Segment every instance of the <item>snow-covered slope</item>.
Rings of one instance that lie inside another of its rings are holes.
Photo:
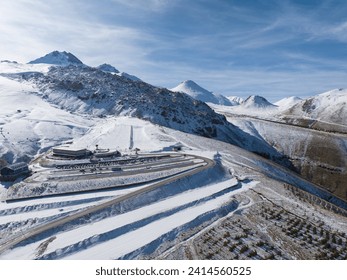
[[[274,103],[274,105],[278,106],[280,110],[284,110],[289,108],[292,107],[298,103],[302,101],[302,99],[298,97],[294,96],[290,97],[287,97],[280,100]]]
[[[283,114],[293,117],[302,118],[307,118],[321,121],[334,124],[347,125],[347,89],[335,89],[304,100],[303,100],[287,110]]]
[[[26,81],[34,83],[38,89],[38,93],[52,103],[64,109],[74,113],[90,114],[95,116],[114,115],[126,115],[148,120],[154,123],[187,132],[194,133],[210,137],[223,138],[221,134],[225,128],[232,128],[223,117],[217,114],[204,103],[192,99],[181,93],[174,93],[164,89],[157,88],[143,82],[135,82],[129,79],[109,74],[91,67],[84,67],[69,66],[65,67],[53,67],[46,75],[38,73],[29,75],[24,73],[11,77],[24,82]]]
[[[204,103],[193,99],[184,94],[171,92],[165,89],[161,89],[142,82],[135,82],[126,78],[104,72],[95,68],[84,66],[49,67],[46,63],[37,66],[30,64],[23,65],[4,62],[1,67],[3,71],[0,82],[1,86],[0,121],[3,132],[8,139],[7,143],[14,148],[2,144],[0,154],[6,157],[11,162],[26,155],[31,157],[41,150],[52,146],[62,141],[73,138],[74,133],[80,134],[83,130],[75,129],[75,125],[85,127],[90,125],[83,122],[83,116],[100,117],[119,115],[131,116],[151,121],[151,122],[183,131],[216,138],[233,143],[242,142],[243,136],[237,134],[237,129],[226,121],[224,117],[217,114]],[[65,118],[60,115],[71,116],[67,127],[68,131],[58,132],[60,120]],[[40,133],[36,132],[40,126]],[[52,139],[57,138],[53,143]]]
[[[258,118],[246,118],[230,117],[228,120],[246,132],[267,142],[281,153],[293,164],[292,167],[299,173],[310,181],[316,183],[343,199],[347,199],[347,163],[345,159],[347,158],[347,137],[334,133],[327,133],[315,130],[297,126],[293,126],[279,122],[263,120]]]
[[[240,105],[244,100],[243,98],[236,96],[227,96],[227,99],[234,105]]]
[[[57,51],[54,51],[44,56],[29,62],[29,64],[39,64],[41,63],[46,64],[50,64],[63,66],[70,65],[83,65],[83,64],[77,57],[70,53],[65,51],[61,52]]]
[[[96,68],[105,72],[112,73],[112,74],[119,73],[119,70],[118,70],[113,66],[109,64],[103,63],[105,64],[100,65],[97,67]]]
[[[24,72],[30,73],[37,72],[44,73],[48,72],[50,67],[53,65],[49,64],[24,64],[16,62],[12,62],[7,60],[4,60],[0,62],[0,75],[14,74],[19,73],[26,73]]]
[[[128,116],[150,121],[155,124],[184,132],[191,133],[220,140],[275,158],[282,158],[273,148],[266,143],[244,132],[228,122],[224,116],[218,114],[203,102],[196,100],[181,92],[172,92],[166,89],[158,88],[143,82],[136,82],[120,76],[107,73],[92,67],[71,65],[62,67],[52,66],[48,68],[46,64],[39,64],[45,71],[27,71],[25,67],[33,67],[29,64],[21,67],[15,64],[15,68],[2,74],[4,83],[10,81],[16,84],[15,89],[11,90],[16,97],[16,92],[21,90],[21,85],[29,86],[22,93],[21,100],[29,100],[25,112],[29,113],[36,110],[47,110],[49,113],[41,112],[39,117],[28,126],[24,123],[15,128],[19,131],[33,132],[36,126],[41,127],[43,123],[53,125],[46,128],[47,135],[51,135],[50,140],[41,140],[48,138],[43,133],[39,135],[23,135],[24,139],[15,137],[7,143],[20,141],[21,145],[14,145],[13,149],[8,147],[0,153],[5,156],[9,152],[11,153],[5,158],[12,162],[25,153],[28,160],[40,152],[64,141],[74,138],[75,134],[85,133],[84,129],[93,124],[85,124],[84,119],[87,115],[94,123],[98,119],[110,116]],[[59,119],[53,116],[63,114],[71,115],[71,124],[66,132],[55,133],[54,123]],[[0,106],[12,108],[12,114],[4,115],[2,123],[8,129],[15,126],[9,121],[17,118],[13,116],[19,109],[22,113],[25,109],[7,106],[8,101],[16,105],[18,102],[4,100]],[[34,110],[35,106],[30,107],[31,102],[38,104],[43,103]],[[5,96],[9,89],[4,89],[1,93]],[[12,68],[7,63],[6,67]],[[51,107],[60,112],[55,112]],[[21,123],[25,120],[22,116]]]
[[[211,106],[215,111],[221,114],[228,116],[232,115],[247,116],[251,116],[259,118],[272,118],[275,114],[279,112],[278,107],[267,101],[264,97],[254,95],[250,96],[240,104],[235,106],[227,106],[215,105]]]
[[[187,94],[193,98],[200,101],[205,102],[222,105],[232,106],[233,105],[227,98],[222,95],[218,94],[215,94],[203,88],[197,84],[193,81],[190,80],[186,80],[174,88],[171,89],[171,91],[178,92],[182,92]]]
[[[0,76],[0,157],[9,162],[23,161],[28,161],[36,155],[45,151],[50,147],[83,135],[93,123],[87,118],[69,113],[47,102],[37,95],[35,88],[28,84],[23,83],[5,78]]]
[[[149,254],[154,253],[156,259],[163,251],[172,249],[171,242],[175,242],[174,246],[185,241],[191,242],[194,236],[203,236],[217,224],[221,224],[225,217],[230,217],[235,213],[238,220],[246,215],[248,229],[253,223],[256,227],[263,225],[253,220],[264,213],[261,206],[275,203],[287,211],[314,221],[329,221],[330,216],[321,214],[319,208],[294,199],[283,187],[283,182],[313,191],[312,187],[309,183],[255,155],[234,146],[218,141],[159,127],[153,125],[146,135],[151,139],[164,143],[181,142],[190,149],[190,153],[207,156],[216,160],[216,166],[189,178],[177,181],[150,192],[137,196],[73,221],[37,235],[2,253],[0,259],[139,259],[149,258]],[[3,242],[14,235],[22,235],[38,225],[48,223],[77,211],[98,205],[115,197],[120,197],[144,187],[142,185],[130,188],[120,188],[102,192],[87,193],[13,202],[8,204],[0,202],[0,223],[2,230]],[[339,223],[341,219],[335,218],[333,224],[335,229],[343,230],[345,223]],[[285,252],[283,245],[284,241],[289,243],[287,236],[282,239],[275,235],[280,248]],[[211,250],[220,250],[224,239],[211,245]],[[134,120],[128,123],[139,127],[148,125],[143,121]],[[240,182],[230,174],[246,175],[247,180]],[[235,221],[233,234],[237,233],[244,234],[244,226],[237,231],[238,225]],[[125,126],[118,131],[122,134],[127,134],[128,127]],[[248,233],[250,242],[254,243],[254,235]],[[251,206],[260,207],[251,212]],[[264,189],[269,190],[264,197]],[[150,146],[152,141],[146,141]],[[253,196],[260,192],[259,196]],[[251,223],[248,217],[252,217]],[[249,190],[254,188],[255,192]],[[223,229],[222,234],[227,231]]]
[[[251,95],[253,96],[249,96],[241,105],[243,108],[252,109],[262,109],[275,108],[276,106],[271,103],[264,98],[264,97],[256,95]]]

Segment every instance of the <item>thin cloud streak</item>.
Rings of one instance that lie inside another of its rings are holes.
[[[126,0],[113,0],[111,1],[120,5],[126,6],[126,7],[138,10],[156,12],[161,12],[166,10],[177,4],[178,0],[174,1],[166,0],[146,0],[145,2],[142,0],[130,0],[132,1]]]

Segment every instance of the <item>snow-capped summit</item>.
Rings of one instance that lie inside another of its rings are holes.
[[[58,51],[54,51],[44,56],[29,62],[29,64],[39,64],[41,63],[46,64],[50,64],[62,66],[73,65],[83,65],[83,64],[77,57],[70,53],[65,51],[62,52]]]
[[[261,109],[266,108],[274,108],[278,106],[274,105],[265,99],[264,97],[256,95],[251,95],[253,96],[249,96],[241,105],[242,107],[249,108]]]
[[[100,65],[97,67],[96,68],[105,72],[112,73],[119,73],[119,71],[113,66],[109,64],[103,63],[105,64]]]
[[[189,95],[193,98],[204,102],[207,102],[215,104],[231,106],[233,105],[227,98],[222,95],[218,94],[215,94],[203,88],[191,80],[186,80],[174,88],[170,90],[176,92],[181,92],[185,93]]]

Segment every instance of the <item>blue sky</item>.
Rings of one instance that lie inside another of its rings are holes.
[[[27,62],[54,50],[65,50],[73,53],[85,63],[91,66],[96,66],[105,62],[110,63],[120,70],[136,75],[145,81],[155,85],[171,88],[184,80],[191,79],[207,89],[226,95],[237,95],[245,97],[251,94],[260,94],[273,101],[292,95],[305,97],[320,93],[334,88],[347,87],[347,1],[343,0],[276,0],[170,0],[37,0],[1,0],[0,5],[0,59],[8,59]]]

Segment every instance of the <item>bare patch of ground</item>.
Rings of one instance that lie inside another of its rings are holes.
[[[53,236],[51,237],[40,244],[37,249],[36,258],[38,258],[44,254],[47,249],[48,245],[56,239],[56,236]]]

